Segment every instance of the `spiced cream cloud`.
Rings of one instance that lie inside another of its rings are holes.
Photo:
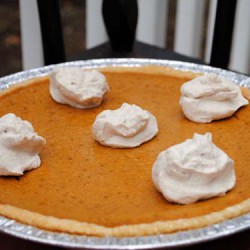
[[[117,148],[131,148],[136,147],[147,141],[151,140],[158,132],[158,127],[156,119],[149,111],[144,110],[140,107],[136,105],[124,103],[121,107],[115,110],[106,110],[100,113],[96,118],[94,123],[92,127],[92,131],[94,139],[103,145],[112,147]]]
[[[109,87],[103,74],[96,70],[84,70],[80,68],[74,67],[58,68],[53,70],[50,76],[50,93],[52,97],[56,102],[69,105],[73,107],[83,109],[96,107],[100,105],[106,92],[109,92]]]
[[[234,169],[234,161],[224,152],[212,142],[212,133],[207,133],[203,135],[194,133],[193,138],[169,148],[159,154],[153,166],[152,173],[153,181],[156,187],[168,201],[181,204],[188,204],[193,203],[199,200],[207,199],[213,197],[225,195],[225,193],[234,187],[236,179]]]
[[[181,88],[181,93],[180,104],[182,108],[184,115],[190,120],[194,122],[201,123],[207,123],[232,116],[239,108],[243,106],[248,104],[248,100],[244,98],[241,92],[240,87],[235,84],[229,80],[225,78],[221,78],[217,76],[212,74],[200,76],[194,79],[183,84]]]
[[[0,118],[0,153],[1,151],[0,160],[0,175],[6,176],[11,175],[15,176],[22,175],[26,170],[30,170],[36,168],[40,166],[41,162],[40,158],[38,154],[46,142],[44,138],[40,136],[35,132],[33,127],[31,123],[27,121],[23,120],[14,114],[10,113],[5,115]]]

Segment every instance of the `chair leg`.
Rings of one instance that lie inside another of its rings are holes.
[[[37,0],[40,22],[42,37],[43,42],[43,46],[45,65],[60,63],[65,61],[65,57],[63,37],[62,31],[60,11],[58,0]]]
[[[230,56],[233,30],[234,26],[234,20],[236,8],[237,0],[218,0],[217,8],[216,13],[216,17],[214,33],[213,41],[212,50],[210,61],[210,65],[213,66],[225,69],[229,68],[228,67]]]

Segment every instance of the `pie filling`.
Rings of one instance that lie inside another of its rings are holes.
[[[126,72],[104,71],[105,76],[110,87],[110,91],[105,97],[103,102],[99,107],[85,110],[77,109],[54,102],[50,96],[48,78],[34,79],[32,84],[16,87],[0,96],[0,116],[9,113],[14,113],[23,119],[30,121],[37,132],[46,139],[47,143],[40,153],[42,164],[38,169],[27,172],[22,177],[0,177],[0,204],[12,206],[47,216],[51,216],[61,219],[69,219],[81,222],[92,223],[110,228],[118,226],[143,224],[169,220],[186,219],[209,214],[237,204],[249,198],[250,182],[249,160],[250,156],[250,135],[249,124],[250,106],[242,107],[233,117],[208,124],[200,124],[189,121],[184,117],[179,104],[180,92],[180,86],[191,78],[182,75],[146,74],[139,72]],[[235,161],[236,181],[236,187],[224,196],[203,201],[188,205],[178,205],[167,202],[156,189],[152,181],[152,166],[158,154],[169,147],[192,137],[194,133],[204,134],[207,132],[212,132],[214,143],[228,154]],[[93,140],[91,131],[96,115],[107,109],[117,109],[124,102],[137,105],[151,112],[157,118],[159,129],[158,135],[152,140],[139,147],[131,149],[115,149],[103,146]]]

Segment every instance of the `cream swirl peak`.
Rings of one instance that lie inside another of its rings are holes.
[[[147,141],[151,140],[158,132],[158,128],[156,119],[150,112],[143,109],[136,105],[132,105],[125,103],[118,109],[114,110],[106,110],[102,112],[97,116],[92,128],[93,136],[95,140],[104,145],[116,148],[129,148],[136,147]]]
[[[46,142],[45,139],[35,133],[33,127],[30,122],[23,120],[14,114],[10,113],[5,115],[0,118],[0,153],[1,151],[0,160],[0,175],[6,176],[11,175],[15,176],[22,175],[24,171],[29,170],[36,168],[40,166],[41,162],[39,155],[38,155],[41,149]]]
[[[80,68],[72,67],[67,68],[57,68],[52,71],[50,78],[50,93],[53,99],[57,102],[63,104],[67,104],[73,107],[83,109],[88,108],[92,108],[100,105],[103,99],[104,94],[109,91],[109,87],[103,74],[96,70],[83,70]]]
[[[182,95],[180,99],[180,104],[185,115],[189,120],[200,123],[208,123],[214,120],[217,120],[232,116],[240,107],[248,104],[248,100],[244,98],[241,92],[240,87],[235,84],[229,80],[225,78],[221,78],[217,76],[212,74],[207,74],[209,75],[200,76],[190,81],[183,84],[181,90]]]
[[[193,138],[171,147],[159,154],[153,166],[152,173],[153,181],[156,187],[168,201],[183,204],[188,204],[193,203],[199,200],[207,199],[212,197],[225,195],[225,193],[234,187],[236,179],[234,169],[234,161],[225,153],[214,144],[212,142],[212,137],[211,133],[207,133],[204,135],[194,134]]]

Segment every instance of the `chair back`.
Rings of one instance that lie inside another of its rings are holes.
[[[136,40],[160,47],[165,47],[170,48],[177,52],[191,57],[200,58],[210,65],[227,69],[227,68],[245,73],[249,73],[250,67],[250,16],[248,13],[248,0],[187,0],[118,0],[86,0],[86,45],[87,49],[91,48],[109,40],[106,31],[103,21],[102,10],[104,3],[109,4],[116,2],[122,3],[127,1],[137,2],[137,5],[131,5],[132,10],[138,7],[138,18],[137,25]],[[41,28],[41,35],[44,46],[43,47],[44,54],[43,59],[45,65],[59,62],[65,60],[63,40],[62,37],[60,15],[58,0],[37,0],[37,4],[38,11],[34,12],[27,10],[36,4],[34,0],[20,0],[21,6],[26,4],[26,8],[21,8],[21,18],[24,18],[35,13],[39,13]],[[22,34],[25,35],[25,24],[22,19]],[[24,62],[29,57],[24,54]],[[29,44],[28,38],[22,40]],[[23,48],[28,47],[24,42]],[[245,25],[246,29],[241,28]],[[30,64],[24,63],[24,66]]]

